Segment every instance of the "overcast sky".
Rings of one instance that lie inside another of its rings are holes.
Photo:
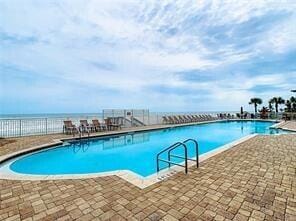
[[[97,112],[104,108],[148,108],[153,111],[172,111],[239,110],[240,106],[252,109],[247,102],[252,97],[260,97],[266,101],[273,96],[280,96],[287,98],[293,94],[289,91],[296,86],[296,0],[283,1],[243,0],[238,1],[180,0],[167,1],[163,0],[67,0],[46,1],[34,0],[0,0],[0,113],[46,113],[69,112]]]

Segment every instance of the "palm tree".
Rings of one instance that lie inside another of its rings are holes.
[[[287,100],[286,103],[286,112],[291,112],[292,110],[292,104],[290,100]]]
[[[258,98],[251,98],[249,104],[251,104],[249,105],[254,104],[255,114],[257,113],[257,106],[261,104],[262,104],[262,99]]]
[[[292,96],[290,99],[291,107],[292,110],[290,111],[296,112],[296,97]]]
[[[271,100],[268,102],[269,106],[268,106],[271,112],[273,110],[273,106]]]
[[[283,98],[279,97],[273,97],[270,101],[270,102],[275,104],[276,113],[278,113],[278,109],[279,105],[284,104],[285,104],[285,100]]]

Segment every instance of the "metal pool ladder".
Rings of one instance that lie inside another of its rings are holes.
[[[194,161],[196,162],[196,166],[198,169],[199,165],[198,145],[198,143],[196,140],[192,139],[188,139],[182,142],[177,142],[170,146],[166,148],[157,154],[157,160],[156,158],[157,164],[157,172],[161,171],[160,170],[159,162],[163,162],[168,164],[169,166],[174,165],[178,166],[183,167],[185,168],[185,172],[187,175],[188,171],[188,160],[190,161]],[[188,150],[187,145],[189,142],[193,142],[195,144],[195,148],[196,154],[195,152],[196,158],[197,159],[194,159],[188,158]],[[184,151],[184,156],[176,155],[170,153],[177,148],[182,148]],[[172,156],[173,157],[176,158],[183,159],[185,160],[184,165],[171,161]],[[167,159],[160,159],[161,154],[165,153],[166,151],[167,153]]]

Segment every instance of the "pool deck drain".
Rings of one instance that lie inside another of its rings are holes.
[[[8,180],[0,179],[0,220],[95,220],[212,220],[296,220],[296,134],[287,134],[286,135],[268,136],[258,135],[202,162],[199,169],[191,167],[188,175],[178,172],[171,176],[167,177],[162,181],[143,189],[137,187],[116,176],[110,176],[84,179],[31,181],[25,180]],[[296,128],[296,122],[285,125],[291,129]],[[38,144],[37,138],[33,140],[34,145]],[[28,139],[25,144],[30,146]]]

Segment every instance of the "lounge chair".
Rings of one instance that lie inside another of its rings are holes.
[[[90,124],[89,124],[87,120],[80,120],[80,126],[81,132],[87,132],[87,133],[95,131],[94,126]]]
[[[186,123],[190,123],[191,121],[186,115],[182,115],[182,116]]]
[[[196,121],[196,122],[200,122],[201,121],[199,117],[197,116],[199,115],[193,115],[193,116]]]
[[[112,118],[109,118],[105,119],[105,124],[107,128],[107,130],[120,129],[121,129],[121,125],[120,124],[116,124],[112,122]]]
[[[164,116],[163,115],[162,120],[164,124],[169,124],[174,123],[169,119],[167,118],[169,117]]]
[[[204,121],[204,117],[203,119],[202,115],[197,115],[199,120],[200,121]]]
[[[181,120],[176,117],[177,116],[172,115],[171,117],[173,120],[174,124],[178,124],[182,122],[179,121]]]
[[[188,120],[189,123],[192,123],[193,121],[193,120],[189,115],[185,115],[185,116]]]
[[[190,123],[191,122],[189,118],[188,119],[186,115],[185,115],[180,116],[184,119],[185,123]]]
[[[179,115],[175,117],[178,119],[179,123],[185,123],[185,120]]]
[[[186,119],[187,118],[190,123],[194,122],[191,116],[189,115],[185,115]]]
[[[209,115],[206,115],[208,119],[209,120],[213,120],[213,117],[212,116],[208,114]]]
[[[71,120],[65,120],[64,123],[63,129],[63,133],[69,134],[73,134],[74,137],[75,135],[75,133],[79,133],[79,131],[77,127],[73,124]]]
[[[191,118],[193,122],[197,122],[198,121],[196,117],[194,115],[190,115]]]
[[[174,119],[174,123],[177,124],[182,123],[182,122],[178,117],[174,115],[174,116],[171,117]]]
[[[201,121],[198,115],[192,115],[192,116],[195,120],[195,122],[200,122]]]
[[[177,124],[178,123],[175,118],[171,117],[173,116],[169,116],[167,117],[172,124]]]
[[[180,123],[187,123],[186,117],[185,119],[183,115],[179,115],[177,116],[180,121]]]
[[[206,115],[202,115],[203,119],[206,121],[208,121],[209,120],[207,116]]]
[[[204,121],[208,121],[207,117],[205,115],[201,115],[201,117],[203,120]]]
[[[185,116],[187,117],[187,120],[188,118],[190,123],[191,121],[191,123],[196,121],[191,117],[193,116],[190,115]]]
[[[93,119],[92,122],[92,126],[93,124],[94,129],[96,132],[104,130],[108,130],[107,129],[106,125],[101,124],[98,119]]]

